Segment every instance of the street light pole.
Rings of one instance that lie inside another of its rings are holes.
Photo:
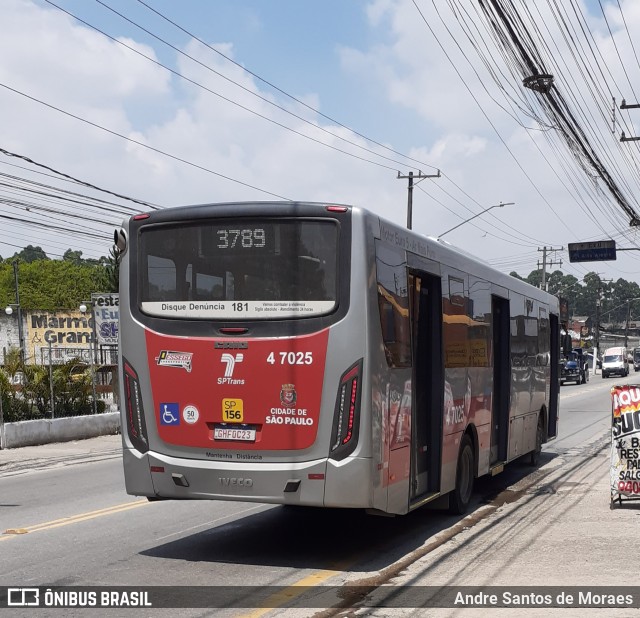
[[[594,351],[594,357],[598,357],[599,343],[599,318],[600,320],[599,312],[601,300],[600,299],[600,290],[598,290],[598,296],[596,300],[595,323],[595,328]]]
[[[99,364],[98,355],[98,342],[96,328],[95,304],[94,299],[92,294],[91,303],[91,315],[92,329],[93,351],[93,356],[94,364],[97,365]],[[100,363],[103,363],[102,359],[100,359]]]
[[[92,322],[92,332],[90,350],[91,373],[92,383],[93,407],[94,414],[97,414],[96,388],[95,371],[95,361],[96,357],[95,344],[96,344],[95,337],[95,319],[93,301],[88,302],[90,303],[82,302],[79,308],[84,315],[87,311],[89,304],[91,309],[90,314],[90,318]]]
[[[54,391],[53,372],[52,363],[53,365],[52,352],[52,343],[50,338],[48,342],[49,362],[49,376],[50,386],[51,418],[54,419],[55,417],[55,406]]]
[[[442,238],[446,234],[451,232],[465,224],[482,215],[492,209],[516,204],[514,202],[506,203],[501,203],[494,205],[488,207],[471,217],[465,220],[453,227],[440,234],[437,238]]]
[[[5,309],[5,313],[9,316],[13,314],[14,307],[16,308],[18,327],[19,347],[20,359],[23,364],[25,359],[24,348],[24,339],[22,325],[22,317],[21,308],[19,304],[9,304]]]

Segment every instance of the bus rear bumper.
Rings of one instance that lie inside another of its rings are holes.
[[[134,449],[123,448],[126,488],[129,494],[172,499],[195,499],[228,500],[280,504],[358,508],[369,508],[371,499],[370,482],[370,459],[349,458],[341,462],[323,459],[294,463],[264,463],[213,461],[170,457],[155,452],[141,453]]]

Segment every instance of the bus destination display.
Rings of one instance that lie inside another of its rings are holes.
[[[248,248],[246,249],[263,248],[266,246],[266,234],[264,228],[251,228],[233,229],[220,229],[216,230],[217,240],[218,238],[217,249],[223,249]]]
[[[206,257],[227,255],[235,253],[246,255],[265,254],[278,254],[280,250],[281,225],[276,231],[276,226],[267,222],[261,222],[255,225],[240,225],[238,221],[225,224],[206,225],[201,228],[200,247],[200,255]]]

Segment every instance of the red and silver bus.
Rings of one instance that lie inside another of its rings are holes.
[[[358,207],[300,202],[215,203],[174,208],[132,216],[115,235],[120,254],[120,382],[125,481],[128,493],[151,498],[233,500],[311,506],[360,508],[399,515],[445,495],[453,512],[463,512],[470,502],[475,477],[500,472],[506,463],[526,455],[535,461],[543,443],[556,436],[558,415],[559,304],[557,298],[503,273],[438,239],[424,237]]]

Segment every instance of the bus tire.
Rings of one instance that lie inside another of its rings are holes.
[[[530,452],[529,463],[532,466],[537,466],[539,462],[544,436],[544,431],[543,418],[541,413],[538,419],[536,434],[536,441],[534,450]]]
[[[456,476],[456,484],[455,489],[449,494],[449,512],[453,514],[461,514],[465,513],[469,505],[473,491],[474,479],[474,452],[472,442],[469,436],[466,434],[462,437],[457,465]]]

